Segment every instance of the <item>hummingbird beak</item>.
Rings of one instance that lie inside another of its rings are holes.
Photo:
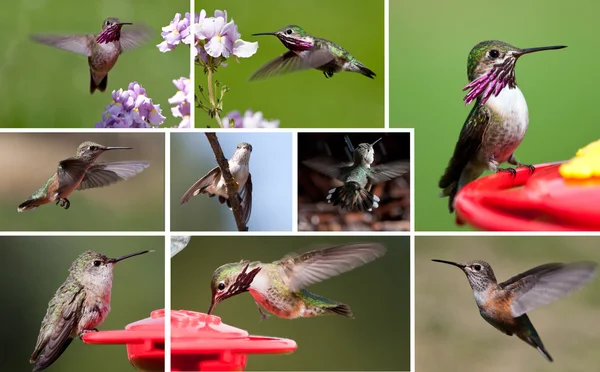
[[[128,258],[143,254],[151,252],[154,252],[150,250],[145,250],[147,251],[142,251],[126,255],[122,256],[118,258],[111,258],[106,261],[109,263],[113,263],[113,264]]]
[[[128,25],[133,25],[133,23],[129,22],[121,22],[119,23],[115,24],[119,26]]]
[[[211,301],[211,303],[209,309],[207,313],[209,315],[211,315],[212,311],[213,311],[217,304],[216,300],[215,302],[215,297],[213,297]]]
[[[451,265],[458,267],[463,270],[466,266],[466,265],[450,261],[441,260],[437,259],[432,259],[432,261],[437,262],[443,263]]]
[[[519,57],[525,54],[533,53],[535,52],[549,50],[553,50],[566,48],[568,46],[549,46],[545,47],[539,47],[522,49],[521,51],[514,54],[515,57]]]
[[[104,150],[106,151],[110,150],[127,149],[133,149],[130,147],[105,147]]]
[[[376,141],[371,144],[371,146],[373,146],[377,143],[383,138],[381,136],[380,138],[376,140]]]
[[[274,36],[277,34],[274,32],[264,32],[262,33],[257,33],[250,35],[252,36],[256,36],[269,35]]]

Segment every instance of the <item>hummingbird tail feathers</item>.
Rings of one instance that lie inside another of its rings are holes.
[[[369,78],[374,79],[374,75],[375,76],[377,75],[371,70],[365,66],[360,66],[359,64],[357,73],[358,72],[363,75]]]
[[[378,207],[379,197],[378,197],[360,186],[357,182],[347,182],[342,186],[329,190],[329,194],[327,197],[328,202],[333,204],[334,206],[339,205],[344,209],[351,211],[358,211],[362,212],[367,211],[372,211],[372,209]]]
[[[339,304],[332,305],[329,307],[325,308],[326,311],[336,314],[348,317],[353,317],[353,314],[351,310],[348,305],[341,303],[337,303]]]
[[[29,199],[19,205],[18,208],[18,212],[22,212],[35,209],[36,207],[37,209],[37,205],[33,205],[34,201],[33,199]]]
[[[92,94],[97,90],[101,91],[99,92],[103,92],[106,90],[107,86],[108,75],[105,76],[101,82],[97,85],[96,84],[94,80],[93,76],[90,72],[90,94]]]
[[[449,196],[449,202],[448,206],[450,214],[454,212],[454,200],[457,193],[467,184],[477,179],[482,174],[485,169],[485,167],[476,166],[469,164],[458,172],[452,160],[439,182],[438,187],[442,189],[440,196],[441,197]]]
[[[43,370],[47,368],[57,360],[67,348],[73,340],[72,338],[67,338],[63,344],[58,348],[54,350],[49,350],[48,351],[49,347],[42,351],[41,355],[36,355],[34,354],[30,360],[30,363],[36,363],[32,371],[34,372]],[[34,355],[36,359],[34,361]]]

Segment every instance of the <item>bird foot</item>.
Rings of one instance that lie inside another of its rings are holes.
[[[326,78],[331,78],[333,76],[333,72],[329,71],[324,71],[323,73]]]
[[[529,171],[529,174],[533,174],[535,171],[535,167],[534,165],[520,164],[519,162],[518,167],[527,167]]]
[[[98,332],[100,331],[96,328],[91,329],[93,330],[83,330],[79,337],[81,339],[83,339],[83,335],[87,334],[86,333],[94,332]]]
[[[255,301],[256,305],[261,317],[261,322],[268,319],[270,315],[263,309],[259,303]]]
[[[59,198],[56,203],[56,205],[58,205],[66,210],[69,209],[70,205],[70,201],[68,199],[64,198]]]
[[[498,173],[503,172],[509,172],[511,174],[512,178],[515,178],[516,176],[516,170],[513,168],[498,168],[497,171]]]

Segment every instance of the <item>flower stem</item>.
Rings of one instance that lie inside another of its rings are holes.
[[[213,70],[212,68],[208,68],[208,90],[210,102],[212,108],[214,112],[214,116],[220,128],[223,128],[223,125],[221,121],[215,99],[214,90],[212,79],[213,75]]]

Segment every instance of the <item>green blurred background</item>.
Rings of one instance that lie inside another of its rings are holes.
[[[343,3],[331,1],[308,0],[298,3],[275,0],[262,0],[258,2],[251,2],[232,0],[209,0],[196,3],[196,13],[205,8],[208,16],[213,16],[216,9],[227,10],[229,20],[234,19],[244,41],[259,42],[259,48],[256,54],[248,59],[241,59],[239,64],[232,59],[228,61],[228,66],[219,68],[214,78],[231,88],[224,98],[223,115],[235,110],[243,112],[248,109],[262,111],[266,119],[279,119],[281,127],[294,128],[318,127],[333,128],[383,128],[384,121],[384,2],[380,0],[372,2],[357,0],[350,0]],[[372,80],[355,73],[340,73],[327,80],[321,71],[314,70],[298,72],[261,81],[247,81],[252,73],[264,64],[288,50],[275,36],[250,36],[254,33],[275,31],[289,24],[299,25],[314,36],[327,39],[343,47],[378,75]],[[201,110],[197,108],[196,127],[217,126],[216,122]],[[207,87],[207,78],[202,68],[196,67],[196,92],[198,84]]]
[[[533,348],[514,336],[509,337],[496,330],[482,319],[479,313],[466,277],[458,268],[439,263],[431,262],[431,259],[441,259],[463,263],[472,260],[483,260],[490,263],[498,280],[502,281],[536,266],[551,262],[593,261],[600,262],[599,237],[417,237],[415,251],[416,368],[418,372],[459,370],[465,365],[470,370],[492,372],[569,371],[578,372],[597,370],[600,362],[600,356],[597,351],[600,340],[596,325],[600,306],[600,282],[598,278],[583,288],[554,303],[534,310],[528,313],[548,351],[555,359],[554,363],[549,363]]]
[[[462,99],[466,94],[460,90],[468,83],[466,68],[468,54],[472,47],[482,40],[497,39],[522,48],[552,45],[568,45],[567,49],[533,54],[522,57],[517,63],[516,72],[517,81],[527,100],[530,115],[530,126],[523,142],[516,152],[518,159],[527,165],[570,159],[578,149],[599,138],[596,108],[597,84],[600,79],[600,71],[597,67],[597,60],[600,55],[598,39],[590,27],[596,24],[600,3],[591,1],[564,2],[553,0],[487,2],[464,0],[449,2],[431,1],[411,2],[390,0],[390,126],[395,127],[414,127],[416,148],[415,163],[417,192],[415,197],[417,230],[455,230],[454,217],[447,212],[447,198],[438,198],[439,190],[437,184],[451,156],[461,128],[472,107],[465,107]]]
[[[181,120],[173,118],[167,100],[177,92],[171,80],[189,76],[189,47],[183,46],[164,54],[155,46],[162,42],[161,27],[167,26],[177,12],[184,14],[190,10],[189,0],[162,1],[152,0],[105,0],[91,3],[75,0],[40,1],[14,1],[6,2],[0,15],[0,37],[3,47],[0,51],[0,79],[3,87],[0,91],[0,127],[24,127],[63,128],[68,127],[91,128],[100,120],[105,107],[112,101],[111,92],[120,88],[127,89],[130,82],[137,81],[147,90],[147,94],[155,104],[160,104],[168,126],[176,125]],[[141,48],[123,53],[110,73],[106,92],[89,94],[89,70],[86,57],[29,41],[29,35],[33,33],[96,34],[100,32],[103,20],[111,15],[125,21],[147,23],[155,32],[148,43]]]
[[[0,184],[0,231],[45,231],[49,230],[66,231],[78,230],[89,231],[103,230],[118,231],[164,230],[164,134],[158,133],[85,134],[49,133],[3,133],[0,137],[0,165],[5,181]],[[69,197],[71,205],[67,211],[52,203],[44,205],[34,210],[18,213],[16,207],[45,184],[49,177],[55,173],[59,162],[74,155],[78,146],[85,141],[93,141],[106,146],[128,146],[134,149],[108,151],[100,156],[97,161],[102,162],[133,160],[146,160],[151,164],[142,172],[127,180],[105,187],[73,192]]]
[[[213,271],[223,264],[244,259],[270,262],[281,259],[290,252],[303,252],[317,245],[328,245],[363,242],[377,242],[389,247],[385,256],[364,266],[312,286],[307,289],[319,295],[348,304],[354,313],[355,320],[336,315],[302,319],[282,319],[272,316],[262,323],[252,296],[247,293],[232,297],[217,306],[214,315],[221,317],[224,323],[246,330],[251,334],[294,339],[299,348],[291,355],[251,355],[246,370],[410,370],[410,254],[408,237],[192,237],[189,245],[172,259],[171,283],[172,309],[206,312],[210,304],[211,296],[210,283]]]
[[[164,308],[164,237],[41,237],[0,237],[0,259],[7,264],[0,272],[0,278],[4,284],[3,295],[3,304],[0,310],[3,336],[0,347],[0,370],[5,371],[26,371],[32,368],[28,361],[36,343],[41,322],[46,312],[48,303],[68,275],[68,270],[75,259],[86,250],[93,250],[111,257],[116,257],[142,250],[152,249],[156,252],[125,260],[115,265],[110,312],[99,330],[120,330],[130,323],[149,317],[153,310]],[[82,371],[91,372],[120,371],[129,372],[134,370],[128,360],[124,345],[86,345],[77,338],[47,371]]]

